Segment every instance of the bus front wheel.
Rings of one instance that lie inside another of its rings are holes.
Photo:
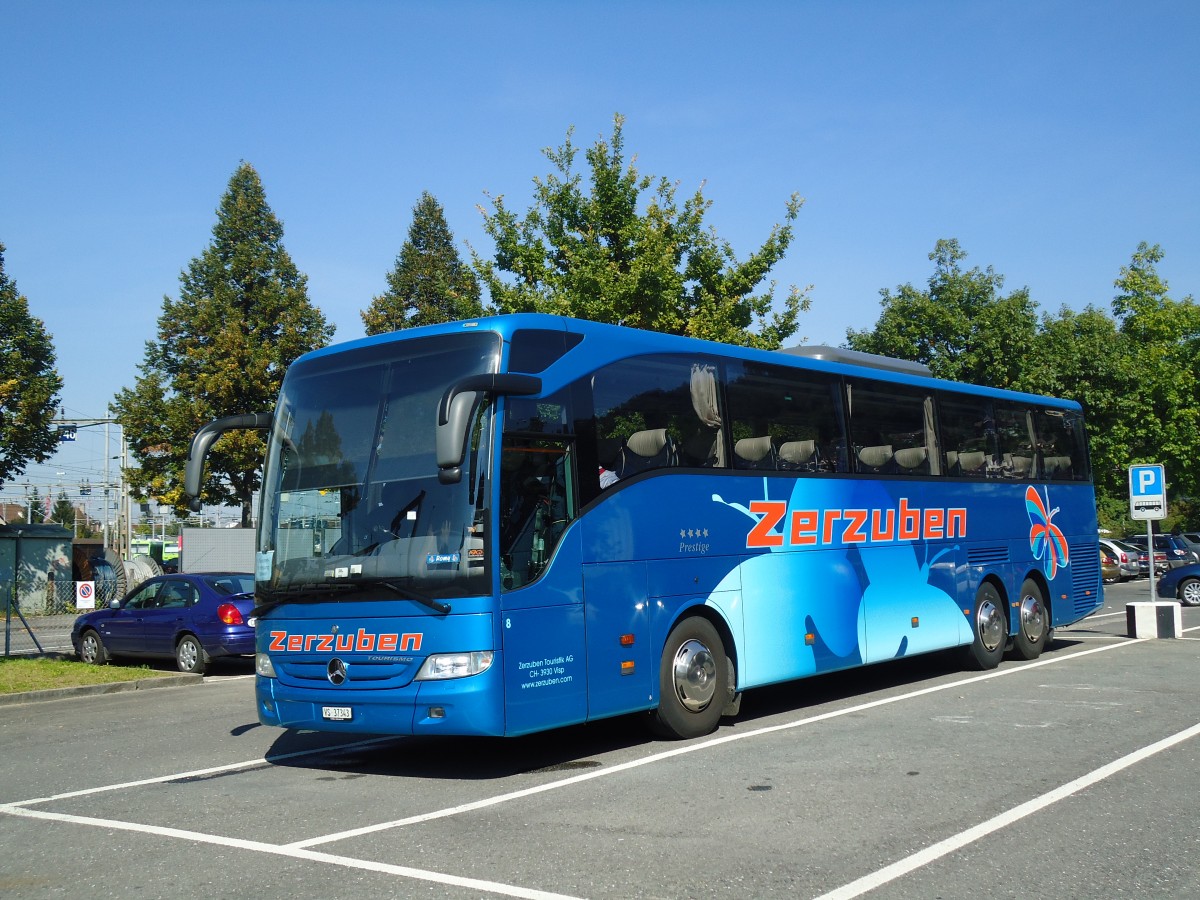
[[[1021,588],[1021,599],[1018,612],[1018,625],[1014,637],[1013,647],[1015,656],[1023,660],[1035,660],[1041,653],[1050,630],[1049,612],[1038,584],[1032,579],[1026,579]]]
[[[664,647],[660,666],[659,707],[651,713],[651,727],[659,736],[687,739],[709,734],[716,728],[727,700],[728,691],[729,667],[721,638],[712,624],[702,617],[691,617],[680,622],[671,632]]]
[[[966,663],[971,669],[984,670],[995,668],[999,663],[1004,653],[1007,636],[1007,618],[1005,605],[996,587],[990,583],[984,583],[979,589],[975,602],[972,619],[973,643],[967,648]]]

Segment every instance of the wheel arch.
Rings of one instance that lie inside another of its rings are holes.
[[[1038,568],[1032,568],[1025,572],[1017,584],[1017,589],[1014,595],[1015,599],[1008,599],[1008,605],[1010,617],[1010,623],[1015,621],[1015,617],[1018,615],[1021,601],[1020,590],[1026,580],[1032,580],[1038,587],[1042,595],[1042,600],[1047,608],[1050,626],[1054,627],[1054,612],[1055,606],[1049,584],[1043,571]]]
[[[659,643],[660,649],[672,631],[684,620],[691,617],[700,617],[706,619],[715,629],[722,642],[725,655],[732,665],[733,683],[732,687],[736,691],[740,683],[739,670],[740,665],[739,648],[732,627],[722,611],[718,607],[702,602],[696,602],[679,607],[662,633],[662,639]]]
[[[180,644],[185,638],[190,637],[194,639],[200,650],[202,659],[208,663],[212,658],[205,647],[204,642],[196,631],[187,627],[177,633],[174,640],[174,647],[177,651]]]

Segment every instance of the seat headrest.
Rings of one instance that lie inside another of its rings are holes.
[[[635,432],[626,440],[626,448],[641,457],[652,457],[656,455],[668,444],[667,429],[653,429]]]
[[[741,458],[754,462],[759,461],[771,453],[773,448],[771,439],[768,435],[751,438],[744,438],[737,441],[734,446],[734,452]]]
[[[814,455],[816,450],[816,444],[815,440],[785,442],[781,445],[778,452],[780,459],[786,462],[799,465],[808,463]]]

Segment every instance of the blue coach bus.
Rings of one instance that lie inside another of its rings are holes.
[[[204,454],[223,431],[251,426],[269,431],[257,549],[257,706],[262,723],[292,728],[399,734],[515,735],[639,711],[665,736],[694,737],[713,731],[722,715],[735,715],[744,689],[958,646],[969,666],[991,669],[1007,651],[1025,660],[1037,657],[1057,627],[1080,620],[1102,604],[1096,513],[1082,413],[1074,402],[937,380],[917,364],[829,348],[762,351],[550,316],[519,314],[425,327],[363,339],[309,353],[290,366],[274,413],[222,418],[196,434],[185,484],[197,496]]]

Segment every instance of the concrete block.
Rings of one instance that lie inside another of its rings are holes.
[[[1179,638],[1182,633],[1181,603],[1172,601],[1139,601],[1127,603],[1126,610],[1128,636],[1135,638]]]

